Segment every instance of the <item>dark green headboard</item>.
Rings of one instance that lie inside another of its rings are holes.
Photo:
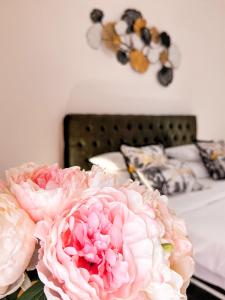
[[[78,165],[85,169],[89,169],[91,165],[87,160],[91,157],[101,153],[113,151],[118,151],[122,143],[135,146],[141,146],[156,143],[162,143],[167,147],[191,143],[196,137],[196,117],[188,115],[129,115],[104,115],[82,114],[71,114],[64,117],[64,140],[65,144],[64,157],[64,163],[65,167]]]

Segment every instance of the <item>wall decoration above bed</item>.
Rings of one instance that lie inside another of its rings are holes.
[[[87,36],[87,41],[91,48],[96,49],[100,48],[101,44],[115,53],[118,61],[123,65],[130,63],[133,70],[139,73],[145,73],[152,64],[158,63],[160,67],[157,74],[157,79],[162,86],[167,86],[172,82],[173,78],[174,69],[178,68],[180,64],[180,53],[176,45],[172,43],[170,36],[167,32],[164,31],[160,32],[156,27],[148,25],[141,12],[134,9],[128,9],[123,12],[121,19],[116,21],[103,23],[104,13],[99,9],[94,9],[89,16],[94,24],[88,29]]]

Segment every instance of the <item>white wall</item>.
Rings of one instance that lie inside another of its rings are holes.
[[[178,113],[197,114],[199,123],[199,138],[225,138],[225,12],[225,0],[219,0],[79,0],[0,0],[0,138],[1,144],[0,173],[6,168],[27,161],[35,161],[39,163],[58,161],[62,163],[62,119],[65,114],[74,112],[113,113],[143,113],[147,114]],[[114,56],[110,56],[101,50],[95,51],[89,48],[86,42],[86,31],[90,25],[89,13],[93,7],[103,8],[106,15],[105,20],[116,20],[125,8],[133,7],[141,10],[151,25],[156,25],[159,29],[168,31],[182,52],[182,66],[175,74],[175,80],[169,88],[163,88],[156,81],[154,68],[144,75],[135,74],[128,66],[122,66],[117,63]]]

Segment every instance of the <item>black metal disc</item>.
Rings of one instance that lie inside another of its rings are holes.
[[[173,69],[165,66],[163,66],[161,70],[158,72],[157,76],[159,83],[163,86],[167,86],[172,82],[173,78]]]
[[[160,35],[161,44],[163,45],[167,48],[169,48],[171,43],[171,41],[170,37],[166,32],[162,32]]]
[[[127,9],[122,16],[122,20],[124,20],[127,24],[128,26],[127,33],[129,33],[133,32],[133,26],[135,22],[137,19],[142,17],[142,16],[141,12],[138,11],[134,9]]]
[[[151,34],[149,29],[145,27],[143,29],[142,27],[140,32],[141,34],[141,38],[144,43],[146,44],[144,45],[149,45],[151,42]]]
[[[91,20],[95,23],[101,22],[103,18],[104,14],[102,10],[98,9],[93,9],[90,14],[90,16]]]
[[[126,52],[122,50],[119,50],[117,53],[117,58],[120,63],[124,65],[128,63],[129,59],[129,58]]]

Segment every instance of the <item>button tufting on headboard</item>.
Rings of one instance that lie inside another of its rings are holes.
[[[162,143],[166,146],[172,146],[186,144],[190,143],[194,140],[196,140],[196,120],[195,116],[174,115],[170,116],[157,116],[153,115],[149,116],[145,115],[105,115],[76,114],[72,115],[67,115],[64,120],[64,140],[65,144],[64,159],[64,163],[66,167],[75,165],[79,165],[83,168],[88,169],[90,168],[89,158],[98,154],[111,151],[119,151],[120,145],[124,143],[135,146],[141,146],[154,143]]]

